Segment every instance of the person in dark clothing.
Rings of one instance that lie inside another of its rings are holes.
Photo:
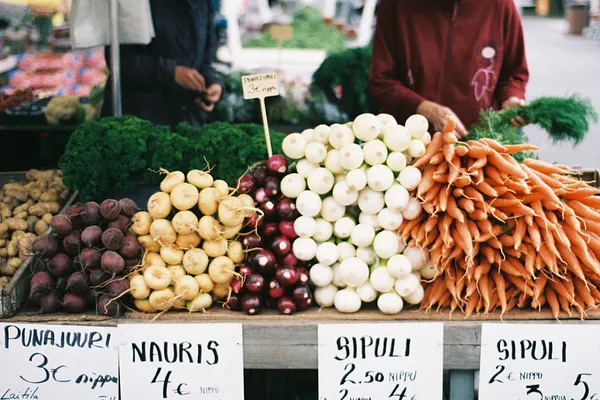
[[[381,112],[392,114],[400,121],[417,112],[428,118],[433,128],[438,131],[442,128],[449,114],[457,120],[457,133],[461,136],[466,136],[468,128],[479,119],[480,110],[489,108],[502,109],[524,105],[525,93],[529,75],[521,20],[513,0],[381,0],[379,7],[377,25],[373,43],[373,52],[370,76],[370,90]],[[520,116],[512,122],[519,127],[526,123]]]
[[[124,115],[133,115],[153,122],[157,124],[173,126],[185,121],[199,127],[205,123],[207,114],[213,110],[215,103],[220,100],[222,93],[222,82],[212,66],[216,44],[214,4],[212,0],[150,0],[155,36],[148,45],[120,45],[122,106]],[[111,84],[109,81],[106,87],[103,115],[112,115]],[[110,49],[106,48],[107,60],[109,60]]]

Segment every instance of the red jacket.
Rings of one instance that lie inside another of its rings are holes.
[[[450,108],[455,112],[467,128],[477,121],[480,110],[501,105],[503,101],[513,96],[524,99],[529,74],[527,65],[521,20],[513,0],[380,0],[377,25],[373,42],[373,52],[370,75],[370,91],[381,112],[392,114],[401,124],[409,116],[415,113],[418,106],[424,100],[434,101]]]

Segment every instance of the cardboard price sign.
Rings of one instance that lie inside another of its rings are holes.
[[[291,40],[293,36],[293,29],[291,26],[283,25],[273,25],[270,29],[270,35],[272,40],[278,41],[281,47],[282,42]]]
[[[242,324],[154,324],[150,326],[146,324],[119,324],[120,344],[119,356],[121,377],[121,400],[197,399],[210,400],[244,399]]]
[[[66,398],[81,400],[117,400],[119,392],[118,365],[118,347],[116,341],[116,328],[73,326],[60,326],[43,324],[16,324],[0,323],[0,399],[30,399],[49,400]]]
[[[443,358],[443,323],[400,323],[378,324],[352,324],[318,325],[318,352],[319,400],[383,399],[402,400],[442,400]]]
[[[279,95],[279,81],[275,72],[262,74],[241,76],[242,82],[244,99],[259,99],[260,103],[263,125],[269,158],[273,156],[265,104],[264,98]]]
[[[600,325],[554,325],[520,324],[482,324],[481,357],[479,396],[480,400],[504,399],[527,400],[600,400]]]

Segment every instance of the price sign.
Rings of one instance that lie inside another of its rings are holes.
[[[269,158],[273,156],[268,125],[265,102],[264,100],[266,97],[277,96],[279,95],[279,83],[276,72],[270,73],[242,76],[242,82],[244,99],[259,99],[265,137]]]
[[[244,399],[242,328],[242,324],[125,324],[119,325],[120,341],[119,355],[121,379],[121,400],[194,399],[211,400]]]
[[[81,400],[117,400],[119,391],[118,368],[118,347],[116,341],[116,328],[98,327],[43,325],[39,324],[14,324],[0,323],[0,399],[30,399],[49,400],[66,398]]]
[[[288,41],[292,39],[293,35],[293,29],[291,26],[283,25],[273,25],[270,29],[270,34],[272,40],[278,41],[280,46],[283,41]]]
[[[483,324],[482,329],[479,398],[483,400],[499,399],[530,400],[600,400],[600,326],[583,325]]]
[[[319,400],[379,399],[406,400],[442,400],[443,350],[443,324],[439,323],[414,324],[410,323],[394,323],[392,324],[353,324],[319,325],[318,336]]]

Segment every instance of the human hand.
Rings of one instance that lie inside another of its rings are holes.
[[[203,92],[205,89],[205,79],[199,72],[194,69],[182,66],[176,66],[175,69],[174,79],[177,84],[182,87],[188,89],[192,91]]]
[[[417,113],[422,115],[428,119],[433,126],[437,133],[442,131],[447,122],[448,117],[452,117],[456,123],[456,128],[455,130],[460,139],[464,138],[469,134],[461,121],[451,109],[431,101],[424,101],[417,107]]]
[[[195,101],[201,109],[207,112],[213,112],[215,103],[219,101],[221,97],[222,92],[222,88],[220,84],[211,84],[207,89],[203,98],[199,98]]]
[[[504,101],[502,105],[502,109],[507,109],[515,107],[522,107],[526,105],[525,100],[521,99],[517,97],[513,96]],[[511,119],[511,122],[515,127],[520,128],[528,124],[528,123],[522,116],[518,116],[515,118]]]

